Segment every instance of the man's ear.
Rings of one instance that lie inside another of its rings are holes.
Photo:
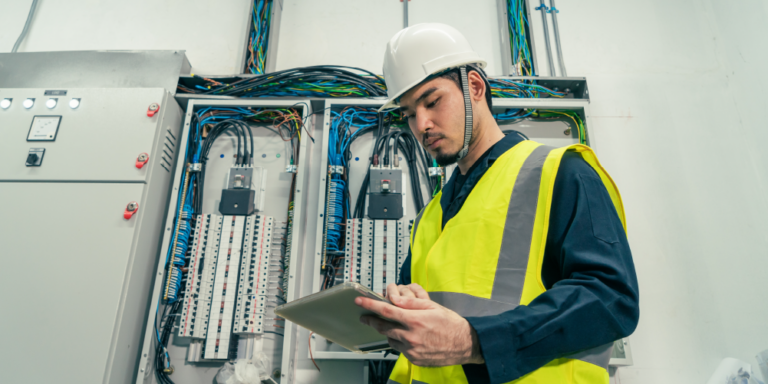
[[[474,104],[485,100],[486,85],[482,76],[478,72],[474,71],[470,71],[468,74],[469,91]]]

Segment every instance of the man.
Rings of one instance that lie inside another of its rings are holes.
[[[489,85],[481,69],[485,64],[456,29],[442,24],[419,24],[397,33],[388,44],[383,67],[389,99],[382,109],[400,107],[414,135],[441,165],[459,164],[447,185],[416,218],[411,235],[410,254],[402,269],[400,285],[390,284],[387,293],[392,305],[358,297],[356,303],[380,316],[364,316],[360,320],[387,337],[393,349],[402,352],[388,383],[399,383],[608,383],[607,365],[613,341],[633,333],[639,319],[638,286],[625,231],[623,206],[617,189],[588,146],[577,145],[558,149],[527,141],[514,134],[504,135],[492,116]]]

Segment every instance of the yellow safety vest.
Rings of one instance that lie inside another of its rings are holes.
[[[587,163],[597,172],[606,188],[626,230],[624,212],[618,189],[589,147],[583,145],[555,148],[524,140],[500,156],[474,187],[458,214],[442,228],[442,213],[439,194],[427,205],[414,222],[410,239],[412,281],[424,287],[432,300],[466,317],[495,315],[529,303],[547,289],[540,278],[549,222],[550,210],[556,176],[563,154],[567,151],[579,152]],[[612,343],[554,360],[513,382],[517,384],[549,384],[558,383],[581,384],[609,384],[608,365]],[[401,353],[388,382],[406,384],[468,383],[462,366],[420,367],[413,365]]]

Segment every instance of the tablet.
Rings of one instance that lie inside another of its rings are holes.
[[[276,314],[352,351],[358,353],[367,353],[390,348],[386,337],[378,333],[374,328],[360,323],[359,318],[363,315],[375,315],[353,303],[356,297],[364,297],[389,303],[385,298],[358,283],[350,282],[344,283],[280,306],[275,309]]]

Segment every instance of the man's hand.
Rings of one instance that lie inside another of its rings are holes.
[[[417,284],[402,286],[391,284],[387,288],[388,298],[394,305],[366,298],[359,297],[355,299],[356,304],[391,321],[384,320],[376,316],[362,316],[359,321],[374,328],[383,335],[387,336],[390,346],[405,355],[409,361],[418,366],[442,366],[468,364],[472,363],[479,364],[484,363],[475,331],[465,319],[456,313],[430,300],[427,292]]]

